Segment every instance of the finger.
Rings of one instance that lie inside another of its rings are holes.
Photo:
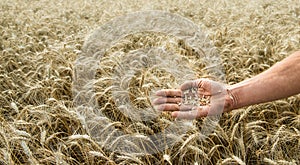
[[[210,89],[198,88],[198,94],[200,97],[207,96],[211,96],[212,94],[210,91]]]
[[[182,91],[189,90],[187,89],[194,88],[198,88],[198,85],[199,81],[197,80],[191,80],[193,81],[188,81],[183,83],[180,88]]]
[[[199,79],[191,81],[186,82],[181,85],[180,89],[183,91],[193,88],[197,88],[198,89],[197,91],[199,95],[203,95],[210,96],[212,95],[211,90],[211,83],[213,82],[208,79],[201,78],[203,79]]]
[[[182,102],[183,101],[181,97],[159,97],[161,98],[157,98],[153,100],[153,104],[156,105],[160,104],[169,103],[177,104]]]
[[[198,92],[199,94],[208,95],[215,95],[219,94],[224,93],[225,89],[226,89],[224,85],[224,84],[214,81],[207,79],[202,79],[198,80],[199,84],[198,85],[199,89],[198,87]]]
[[[168,104],[161,104],[154,107],[156,110],[163,111],[190,111],[192,108],[192,106],[184,105],[172,104],[168,103],[170,104],[166,103]]]
[[[195,110],[187,111],[176,111],[172,112],[172,116],[178,119],[185,119],[192,120],[198,118],[207,116],[210,109],[210,107],[208,106],[199,106],[201,107],[197,107]]]
[[[162,89],[164,90],[160,90],[155,93],[156,96],[169,97],[181,97],[182,95],[182,94],[181,90],[175,89]]]

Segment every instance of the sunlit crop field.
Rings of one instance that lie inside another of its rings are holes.
[[[116,72],[117,68],[127,71],[132,65],[136,65],[135,72],[127,83],[131,104],[137,108],[144,109],[151,106],[151,93],[154,89],[165,88],[176,88],[183,79],[179,80],[166,71],[169,67],[181,71],[190,68],[197,74],[194,78],[206,77],[218,80],[215,76],[206,72],[206,61],[197,57],[197,52],[184,41],[173,36],[151,32],[141,32],[129,34],[118,40],[114,41],[112,46],[107,49],[99,62],[93,85],[94,94],[92,98],[98,106],[97,111],[101,112],[102,117],[91,116],[87,109],[82,111],[75,106],[85,98],[74,98],[74,81],[80,81],[76,75],[75,63],[80,57],[93,56],[93,47],[87,47],[86,43],[93,41],[99,42],[104,39],[90,37],[94,31],[114,18],[138,11],[158,10],[168,12],[190,20],[201,29],[206,38],[203,42],[210,41],[217,53],[220,67],[223,74],[222,82],[230,85],[254,76],[262,72],[300,48],[300,0],[279,1],[261,0],[256,1],[220,0],[213,1],[183,0],[174,1],[168,0],[125,0],[115,1],[93,0],[0,0],[0,121],[0,164],[166,164],[275,164],[300,164],[300,99],[299,95],[268,103],[246,107],[222,115],[215,125],[214,130],[208,134],[203,135],[201,129],[207,118],[194,119],[191,123],[191,129],[185,132],[168,132],[168,139],[177,141],[166,148],[153,145],[156,138],[149,138],[161,132],[166,133],[165,128],[177,121],[165,112],[146,121],[137,121],[123,114],[119,109],[121,102],[115,101],[119,94],[115,87],[116,75],[120,76],[121,84],[123,72]],[[165,58],[160,64],[148,62],[154,65],[146,65],[140,69],[139,64],[130,63],[134,60],[143,63],[149,56],[160,56]],[[177,55],[161,53],[159,48],[149,52],[152,47],[161,48]],[[135,153],[114,150],[122,145]],[[138,142],[123,140],[130,136],[138,138]],[[172,61],[176,57],[178,64],[168,63],[163,65],[165,61]],[[116,133],[112,130],[120,130],[122,134]],[[132,111],[133,116],[137,116],[138,112]],[[151,111],[146,114],[152,117]],[[151,153],[143,152],[150,149]]]

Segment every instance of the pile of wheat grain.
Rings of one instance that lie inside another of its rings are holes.
[[[300,138],[300,97],[296,96],[274,102],[246,107],[223,115],[216,125],[216,129],[203,140],[200,130],[205,119],[198,119],[193,122],[193,129],[180,135],[176,145],[154,154],[129,154],[111,151],[101,145],[98,140],[91,136],[74,109],[73,104],[72,86],[74,63],[77,57],[81,56],[82,46],[87,36],[97,28],[115,17],[136,11],[147,10],[162,10],[178,14],[192,20],[196,24],[205,31],[219,52],[223,65],[227,83],[232,84],[253,76],[265,70],[291,53],[300,48],[300,4],[298,0],[282,1],[250,1],[222,0],[212,1],[184,0],[174,1],[168,0],[158,1],[132,0],[110,1],[83,0],[75,1],[43,1],[2,0],[0,6],[1,17],[0,22],[0,93],[0,163],[5,164],[299,164]],[[170,38],[156,34],[140,33],[121,40],[106,53],[106,58],[101,61],[106,68],[99,70],[98,75],[99,79],[95,86],[98,92],[96,97],[111,125],[106,127],[112,127],[117,128],[128,134],[148,135],[163,130],[166,124],[174,122],[166,113],[150,123],[135,122],[122,115],[111,101],[109,71],[115,64],[115,52],[121,52],[125,55],[134,56],[134,51],[139,45],[158,46],[163,43],[168,44]],[[135,87],[131,91],[136,97],[131,98],[137,107],[144,107],[149,105],[149,101],[144,98],[143,92],[150,90],[149,86],[139,83],[145,73],[138,71],[134,80],[129,86]],[[173,78],[169,75],[154,69],[145,81],[155,87],[174,87],[172,80],[169,85],[165,81]],[[172,51],[178,51],[179,55],[189,52],[186,47],[180,47],[180,42],[174,39],[174,43],[168,45]],[[202,67],[192,54],[185,59],[200,72]],[[137,43],[134,38],[142,39]]]

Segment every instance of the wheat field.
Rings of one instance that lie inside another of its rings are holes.
[[[189,20],[202,30],[218,54],[223,75],[222,81],[227,84],[233,84],[254,76],[262,72],[300,48],[300,1],[296,0],[281,1],[261,0],[256,1],[220,0],[213,1],[203,0],[155,0],[151,1],[141,0],[123,0],[117,1],[95,0],[0,0],[0,121],[0,164],[7,164],[163,164],[167,165],[176,164],[225,164],[289,164],[300,164],[300,99],[299,95],[276,101],[242,108],[222,115],[214,125],[214,130],[205,135],[200,131],[207,118],[195,119],[189,123],[190,129],[184,132],[179,130],[166,132],[166,128],[176,122],[167,112],[153,117],[151,108],[147,114],[151,120],[137,121],[125,115],[119,109],[121,103],[115,100],[122,92],[116,92],[114,80],[121,77],[120,82],[127,84],[129,99],[136,108],[152,107],[149,98],[152,89],[177,87],[179,83],[167,70],[174,67],[173,63],[161,65],[151,61],[144,65],[145,69],[139,68],[147,58],[142,55],[156,58],[159,54],[165,61],[177,59],[176,71],[181,72],[188,67],[196,73],[196,78],[205,77],[215,79],[214,75],[206,72],[205,61],[199,59],[191,47],[177,37],[159,33],[145,32],[130,34],[114,42],[113,46],[109,47],[99,61],[93,89],[95,93],[92,97],[99,107],[102,116],[91,115],[92,109],[79,110],[74,104],[74,85],[76,69],[76,60],[94,49],[85,45],[101,41],[101,37],[90,40],[94,31],[117,17],[134,12],[154,10],[168,12]],[[153,145],[157,134],[165,131],[168,136],[167,140],[176,140],[173,144],[164,148]],[[115,72],[116,68],[126,68],[136,64],[135,72],[128,82],[122,79],[123,72]],[[177,55],[167,54],[160,50],[145,51],[152,47],[164,48]],[[116,149],[126,145],[132,153]],[[180,75],[176,79],[194,78]],[[128,113],[143,115],[136,111]],[[137,137],[130,140],[125,137]],[[139,63],[131,63],[134,59]],[[152,153],[144,153],[146,149]]]

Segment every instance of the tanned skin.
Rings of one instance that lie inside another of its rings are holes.
[[[206,79],[199,79],[186,82],[181,85],[180,89],[169,89],[161,90],[156,92],[157,97],[153,102],[154,106],[159,110],[166,111],[171,111],[173,117],[180,118],[190,119],[227,112],[232,110],[251,105],[273,101],[295,95],[300,93],[300,51],[297,51],[271,67],[267,70],[251,78],[230,86],[226,86],[220,83]],[[189,88],[198,88],[198,93],[199,97],[209,97],[214,101],[207,105],[195,107],[184,107],[177,103],[182,103],[183,91]],[[220,106],[222,110],[219,112]]]

